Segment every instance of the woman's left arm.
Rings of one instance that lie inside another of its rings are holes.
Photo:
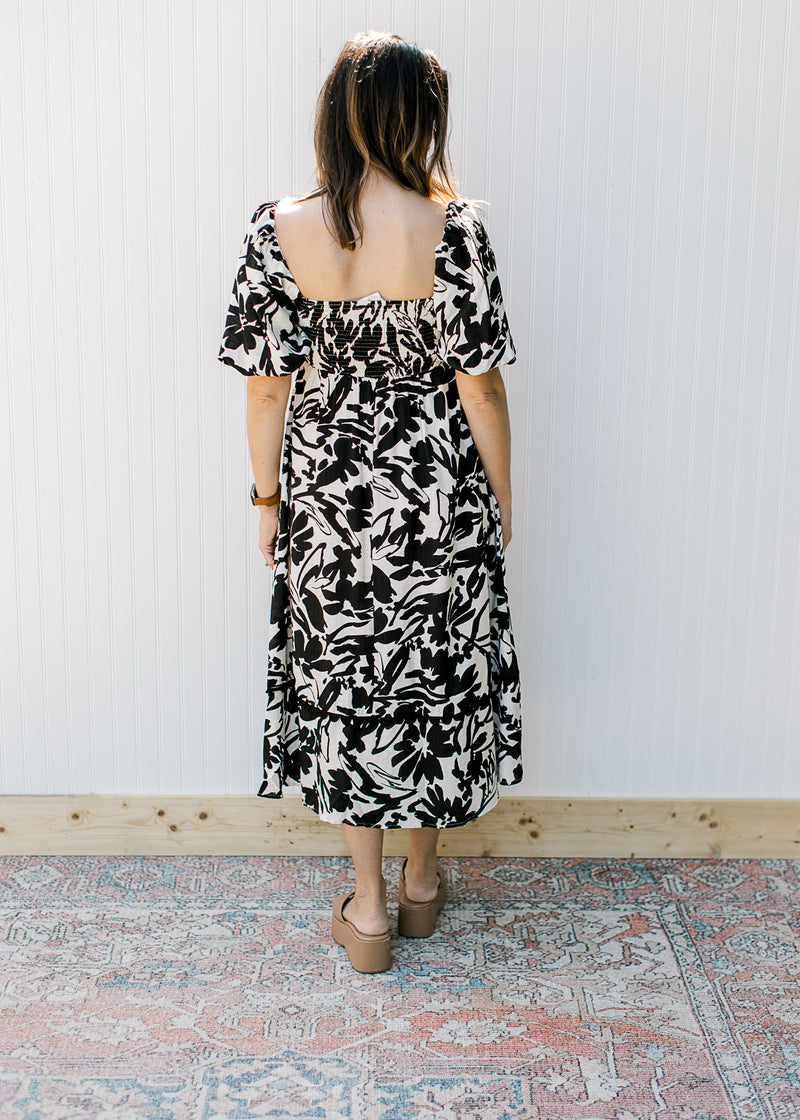
[[[292,376],[260,376],[254,375],[247,378],[247,435],[256,491],[259,496],[270,496],[277,489],[279,481],[284,427],[286,410],[291,391]],[[259,546],[269,567],[274,567],[274,557],[278,525],[279,502],[272,506],[260,506]]]

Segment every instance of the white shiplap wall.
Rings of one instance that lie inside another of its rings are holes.
[[[269,574],[258,551],[244,423],[245,380],[215,359],[245,222],[260,201],[312,187],[311,129],[316,91],[345,38],[364,27],[396,30],[436,50],[453,79],[452,151],[463,193],[491,199],[490,226],[520,357],[505,373],[513,424],[514,537],[506,554],[523,685],[526,780],[514,795],[800,796],[800,407],[797,324],[800,209],[800,6],[788,0],[495,0],[359,3],[342,0],[127,0],[123,3],[2,0],[0,47],[1,358],[3,371],[0,737],[0,788],[3,793],[254,793],[259,783]]]

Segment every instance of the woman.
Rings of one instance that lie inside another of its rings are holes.
[[[319,96],[315,131],[318,190],[302,198],[261,204],[253,215],[242,248],[218,359],[248,376],[247,432],[255,481],[251,498],[261,505],[260,548],[274,573],[268,639],[263,797],[281,798],[284,784],[299,784],[303,801],[323,820],[341,823],[355,867],[356,889],[334,900],[331,932],[359,972],[381,972],[391,965],[382,847],[384,828],[411,828],[409,852],[400,874],[398,933],[428,937],[447,896],[444,872],[437,862],[438,829],[461,825],[490,810],[499,800],[498,787],[522,780],[520,680],[509,614],[503,552],[511,537],[510,430],[500,364],[515,359],[493,252],[474,206],[456,195],[447,153],[448,88],[446,75],[434,55],[394,35],[367,32],[347,42]]]

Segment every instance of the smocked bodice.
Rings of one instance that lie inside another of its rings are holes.
[[[324,301],[303,297],[282,253],[275,229],[275,202],[265,203],[255,211],[240,252],[239,264],[218,359],[248,375],[278,376],[292,374],[310,361],[320,374],[361,372],[366,375],[403,370],[406,376],[423,376],[436,364],[475,374],[515,361],[515,351],[504,309],[494,255],[482,222],[468,201],[457,198],[448,202],[442,238],[435,251],[433,295],[419,300],[385,300],[368,296],[362,300]]]

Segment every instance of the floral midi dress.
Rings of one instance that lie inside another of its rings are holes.
[[[275,231],[275,201],[256,209],[242,244],[218,359],[244,375],[293,376],[281,450],[281,489],[268,630],[264,769],[258,797],[281,798],[284,787],[299,786],[302,801],[325,821],[382,828],[459,826],[489,811],[499,801],[499,786],[514,786],[522,780],[520,678],[509,609],[499,508],[477,452],[456,386],[455,368],[474,375],[516,360],[493,251],[479,214],[467,199],[448,203],[442,240],[436,248],[434,294],[422,299],[384,299],[379,293],[359,299],[328,301],[305,299],[287,267]]]

